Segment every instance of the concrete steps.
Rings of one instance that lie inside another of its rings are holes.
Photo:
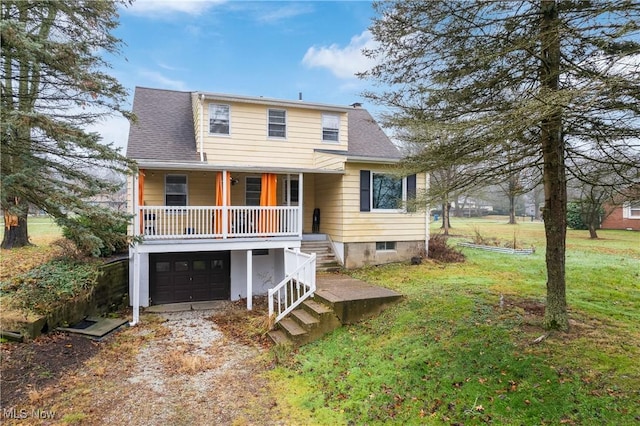
[[[299,308],[292,311],[290,315],[279,322],[274,330],[270,331],[268,334],[274,343],[297,347],[317,340],[326,334],[338,328],[341,324],[334,312],[327,306],[314,300],[308,299],[301,304]]]
[[[301,251],[305,253],[316,253],[316,270],[319,272],[338,272],[342,267],[338,261],[332,249],[330,241],[324,237],[324,239],[303,240],[301,244]]]

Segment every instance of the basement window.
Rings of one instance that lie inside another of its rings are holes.
[[[394,241],[386,241],[384,242],[376,242],[376,251],[395,251],[396,249],[396,242]]]

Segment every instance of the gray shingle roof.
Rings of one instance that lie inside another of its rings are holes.
[[[190,92],[184,92],[136,87],[133,104],[133,112],[137,117],[137,123],[131,123],[127,148],[127,157],[135,159],[142,159],[166,161],[199,161],[199,155],[196,150],[193,118]]]
[[[196,149],[191,96],[191,92],[186,92],[136,87],[133,104],[133,112],[139,120],[130,127],[127,149],[127,157],[139,160],[180,161],[198,161],[200,157]],[[401,158],[401,154],[366,109],[355,108],[348,110],[349,127],[348,131],[349,147],[347,152],[321,150],[337,154],[357,157],[394,160]]]
[[[348,112],[349,125],[348,132],[349,143],[347,155],[351,156],[362,157],[396,159],[400,159],[402,155],[367,110],[358,107],[353,109]]]

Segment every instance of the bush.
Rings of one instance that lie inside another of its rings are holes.
[[[428,258],[441,262],[447,263],[464,262],[466,258],[460,251],[456,250],[448,245],[446,236],[438,234],[432,236],[429,241]]]
[[[570,202],[567,206],[567,226],[572,229],[577,230],[584,230],[588,229],[588,227],[584,220],[584,216],[581,204],[576,202]]]
[[[62,259],[56,259],[38,266],[1,284],[0,289],[4,294],[11,294],[13,303],[17,307],[23,310],[42,314],[46,314],[54,309],[67,303],[79,297],[87,297],[95,284],[100,273],[99,267],[100,263],[96,261],[91,262]]]

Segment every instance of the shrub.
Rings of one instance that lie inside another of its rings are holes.
[[[448,245],[446,236],[439,234],[431,236],[429,243],[428,258],[441,262],[447,263],[464,262],[465,258],[464,254]]]
[[[56,259],[38,266],[3,283],[0,288],[3,293],[11,293],[13,304],[19,308],[41,314],[46,314],[55,308],[79,297],[87,297],[95,284],[100,273],[99,262],[81,262],[76,260],[62,259]]]
[[[567,226],[572,229],[577,230],[585,230],[589,228],[585,222],[583,210],[581,204],[577,202],[570,202],[567,206]]]

